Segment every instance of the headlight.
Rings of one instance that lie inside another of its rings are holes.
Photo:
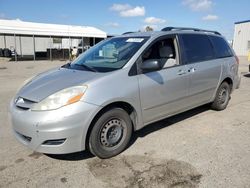
[[[65,89],[62,90],[49,96],[40,102],[34,105],[31,109],[31,110],[36,111],[52,110],[57,109],[64,106],[77,102],[81,99],[85,92],[87,88],[87,86],[74,86],[76,87],[72,87]]]

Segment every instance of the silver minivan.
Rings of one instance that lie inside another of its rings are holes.
[[[217,110],[225,109],[230,99],[230,95],[234,89],[239,87],[240,79],[238,72],[238,59],[224,38],[217,32],[191,28],[180,28],[168,27],[156,32],[146,32],[130,33],[104,40],[88,50],[72,62],[40,74],[26,82],[10,103],[10,111],[14,134],[18,141],[35,151],[53,154],[62,154],[80,151],[87,149],[100,158],[108,158],[117,155],[127,147],[133,132],[140,129],[149,124],[205,104],[210,104],[212,109]]]

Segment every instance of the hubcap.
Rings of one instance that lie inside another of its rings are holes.
[[[123,136],[123,121],[119,119],[114,119],[110,120],[105,124],[101,130],[101,136],[100,140],[102,145],[106,147],[112,147],[118,145],[121,140]]]
[[[227,100],[228,96],[228,92],[226,88],[222,88],[219,94],[219,100],[220,104],[224,104]]]

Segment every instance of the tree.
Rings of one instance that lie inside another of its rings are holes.
[[[152,27],[148,26],[146,26],[145,31],[153,31],[154,29]]]

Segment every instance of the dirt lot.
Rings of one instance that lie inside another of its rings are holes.
[[[165,120],[150,125],[136,133],[133,137],[130,147],[117,157],[107,160],[101,160],[92,156],[87,152],[82,152],[65,155],[46,155],[34,152],[19,144],[12,135],[11,125],[8,119],[8,106],[9,102],[22,82],[31,76],[48,69],[62,64],[65,62],[10,62],[0,61],[0,187],[99,187],[205,187],[209,188],[222,187],[250,187],[250,74],[247,74],[248,70],[246,59],[241,59],[240,71],[242,75],[241,87],[232,94],[232,98],[227,109],[220,112],[213,111],[206,107],[200,107]]]

